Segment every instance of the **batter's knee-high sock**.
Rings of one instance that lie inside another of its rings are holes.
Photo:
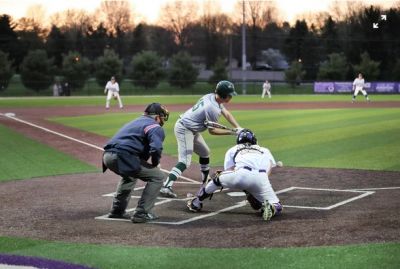
[[[202,177],[202,182],[205,183],[209,174],[209,157],[200,157],[199,160]]]
[[[164,184],[164,187],[172,187],[172,186],[174,182],[179,177],[180,177],[184,170],[186,170],[187,167],[186,164],[182,163],[183,162],[178,162],[176,166],[172,168],[168,177],[168,178]]]

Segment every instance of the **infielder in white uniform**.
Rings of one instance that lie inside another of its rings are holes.
[[[271,94],[270,89],[271,89],[271,85],[267,79],[263,84],[263,89],[261,98],[264,98],[266,93],[267,95],[268,93],[268,97],[271,98]]]
[[[280,214],[283,208],[271,185],[268,177],[271,172],[271,168],[277,166],[274,158],[268,149],[257,145],[257,140],[253,132],[247,129],[243,129],[237,137],[237,144],[226,152],[224,163],[224,171],[214,174],[206,184],[202,186],[194,198],[187,203],[189,210],[193,212],[197,212],[201,210],[203,206],[203,202],[206,198],[211,196],[217,189],[225,188],[241,190],[245,192],[252,208],[256,210],[261,210],[262,214],[264,220],[268,221],[275,215]]]
[[[177,140],[178,148],[179,161],[172,169],[168,177],[160,191],[160,194],[165,197],[176,198],[178,195],[173,192],[172,187],[173,183],[181,176],[182,172],[190,166],[193,152],[199,156],[199,161],[201,168],[202,179],[205,183],[209,173],[209,160],[210,150],[201,134],[208,127],[204,124],[206,120],[210,121],[217,122],[221,114],[225,117],[225,119],[237,130],[234,132],[227,130],[212,128],[208,129],[209,133],[213,135],[235,135],[242,129],[233,116],[223,105],[223,103],[228,103],[233,96],[237,94],[232,83],[228,81],[220,81],[216,87],[215,93],[208,94],[199,99],[195,105],[180,116],[175,125],[174,132]]]
[[[364,96],[368,102],[369,101],[370,101],[367,93],[364,89],[365,83],[364,79],[361,73],[359,73],[357,78],[354,80],[353,85],[353,89],[354,93],[352,98],[352,102],[354,102],[356,97],[360,91],[361,91]]]
[[[107,94],[106,103],[106,109],[109,109],[110,105],[110,101],[114,96],[114,98],[118,99],[119,106],[122,110],[123,106],[119,93],[119,85],[116,81],[114,76],[112,76],[110,81],[108,81],[105,87],[104,93]]]

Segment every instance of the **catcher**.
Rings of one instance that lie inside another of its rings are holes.
[[[224,163],[224,171],[220,171],[214,174],[200,189],[194,198],[188,201],[187,206],[191,212],[198,212],[202,209],[204,200],[209,197],[218,189],[222,188],[237,189],[242,190],[246,193],[247,199],[251,206],[255,210],[260,210],[265,221],[269,221],[272,217],[280,214],[283,208],[271,185],[268,177],[273,167],[277,166],[281,166],[281,162],[276,163],[274,158],[268,149],[257,145],[257,141],[256,137],[252,131],[248,129],[243,129],[237,136],[237,144],[226,152]]]

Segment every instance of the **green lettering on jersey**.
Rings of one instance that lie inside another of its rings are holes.
[[[203,99],[200,99],[192,108],[192,112],[196,111],[198,108],[204,106],[204,102]]]

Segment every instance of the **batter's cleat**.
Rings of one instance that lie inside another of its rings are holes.
[[[127,213],[119,214],[113,213],[109,213],[107,217],[109,218],[116,219],[128,219],[128,220],[132,217]]]
[[[187,204],[188,209],[192,212],[197,212],[201,211],[202,207],[202,203],[200,202],[199,201],[199,206],[196,206],[194,203],[195,200],[199,198],[195,197],[194,198],[188,201]]]
[[[160,195],[164,197],[171,198],[176,198],[179,196],[175,193],[174,193],[171,187],[162,187],[160,190]]]
[[[145,223],[151,221],[153,221],[159,218],[158,216],[152,213],[139,212],[135,212],[131,218],[131,221],[134,223]]]

